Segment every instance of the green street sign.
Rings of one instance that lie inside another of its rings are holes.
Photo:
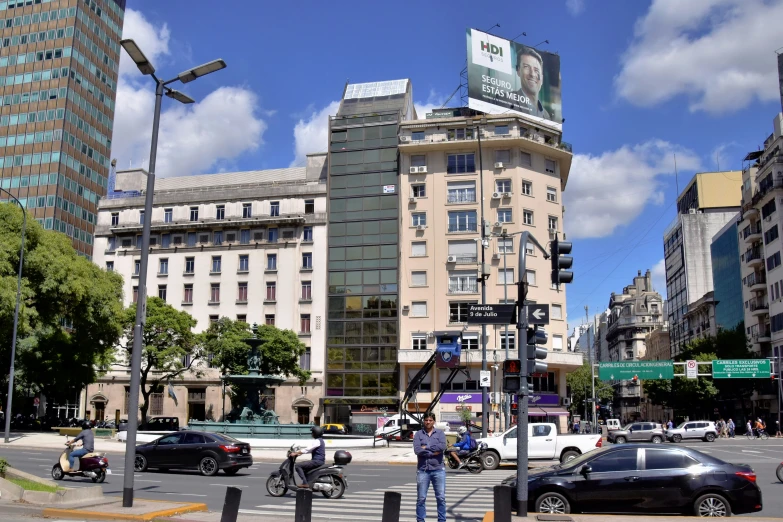
[[[713,378],[719,379],[736,378],[764,378],[769,379],[771,374],[770,363],[770,359],[735,359],[733,360],[712,360],[712,368]]]
[[[674,374],[673,361],[668,360],[664,361],[645,361],[611,362],[599,363],[599,380],[629,380],[636,376],[641,380],[666,379],[672,379]]]

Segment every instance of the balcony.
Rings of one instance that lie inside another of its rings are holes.
[[[751,291],[766,291],[766,279],[765,275],[761,274],[756,274],[747,277],[746,284]]]
[[[752,333],[752,339],[754,343],[771,342],[771,334],[770,330],[764,330],[764,331]]]
[[[755,301],[751,301],[750,306],[750,311],[753,316],[759,316],[768,315],[769,311],[769,307],[767,303]]]
[[[472,281],[456,282],[450,282],[448,292],[450,294],[473,294],[478,292],[478,285],[477,281],[473,280]]]
[[[448,233],[467,233],[472,232],[474,233],[478,231],[477,224],[472,222],[471,224],[454,226],[450,225],[448,227]]]
[[[746,243],[751,243],[762,240],[762,229],[760,223],[756,225],[750,225],[742,231],[743,238]]]
[[[450,204],[473,203],[476,203],[476,196],[475,192],[467,194],[453,193],[449,193],[447,196],[447,203]]]
[[[745,262],[750,266],[763,266],[764,262],[762,254],[760,250],[747,250],[744,255]]]
[[[761,202],[767,195],[777,190],[783,189],[783,176],[775,176],[770,183],[760,183],[758,188],[752,199],[752,203],[754,206]],[[783,162],[783,158],[779,158],[781,162]]]
[[[451,263],[459,265],[460,264],[476,264],[478,261],[477,255],[449,255],[447,259],[447,263]]]

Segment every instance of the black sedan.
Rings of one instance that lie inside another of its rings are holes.
[[[213,476],[221,469],[228,475],[235,475],[240,469],[250,467],[253,463],[250,445],[223,434],[189,431],[183,431],[166,435],[152,442],[137,446],[134,465],[134,470],[141,473],[151,467],[163,471],[170,469],[196,469],[204,476]]]
[[[610,446],[586,453],[562,465],[530,471],[528,482],[529,511],[562,514],[574,512],[604,513],[690,514],[698,516],[727,516],[760,511],[762,507],[762,494],[756,483],[756,474],[749,465],[731,464],[687,447],[670,447],[657,444],[641,444],[633,446]],[[516,487],[517,480],[515,475],[504,480],[502,484]]]

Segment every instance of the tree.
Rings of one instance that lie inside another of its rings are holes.
[[[72,397],[87,384],[96,381],[97,369],[107,366],[113,355],[113,350],[122,332],[122,278],[118,274],[104,270],[76,252],[66,234],[46,230],[28,216],[26,232],[21,304],[19,318],[17,353],[18,382],[50,397]],[[23,212],[16,205],[0,204],[0,360],[4,364],[10,360],[10,354]]]
[[[676,377],[671,380],[652,380],[644,381],[643,385],[649,399],[652,403],[671,408],[682,415],[686,415],[694,417],[711,416],[711,408],[719,391],[710,377],[700,377],[696,379],[688,379],[684,377]],[[691,359],[703,362],[715,360],[716,354],[707,352],[696,353],[698,342],[686,346],[676,360],[680,362]]]
[[[572,412],[578,413],[584,411],[585,399],[590,397],[592,393],[591,380],[591,370],[589,362],[585,362],[582,366],[575,371],[566,376],[567,383],[571,389],[572,403],[571,408]],[[599,380],[596,375],[595,386],[596,397],[599,401],[610,400],[613,396],[613,387],[604,382]]]
[[[151,394],[160,392],[164,383],[181,376],[192,369],[198,377],[203,372],[193,365],[201,358],[202,352],[196,342],[196,336],[192,331],[198,322],[186,312],[177,310],[160,298],[147,297],[147,316],[142,335],[142,349],[140,375],[140,389],[142,400],[139,407],[143,423],[147,422],[147,413],[149,409]],[[132,351],[136,310],[135,303],[124,310],[124,336],[127,343],[118,345],[123,351],[126,364],[129,368]]]

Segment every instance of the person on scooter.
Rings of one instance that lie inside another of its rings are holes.
[[[464,468],[465,463],[458,457],[463,456],[467,456],[473,448],[473,440],[468,429],[464,426],[461,426],[458,430],[458,435],[459,441],[452,446],[455,448],[448,451],[459,464],[458,469]]]
[[[94,451],[94,435],[92,431],[90,423],[85,421],[82,425],[82,430],[79,435],[72,440],[68,445],[71,446],[80,441],[82,442],[82,447],[71,452],[68,457],[70,470],[74,470],[75,459],[85,455]]]
[[[325,442],[323,438],[323,428],[319,426],[313,426],[311,430],[312,436],[314,440],[308,447],[292,454],[297,457],[307,453],[313,454],[311,460],[296,464],[295,468],[302,482],[299,488],[309,488],[306,477],[307,472],[324,465],[325,461]]]

